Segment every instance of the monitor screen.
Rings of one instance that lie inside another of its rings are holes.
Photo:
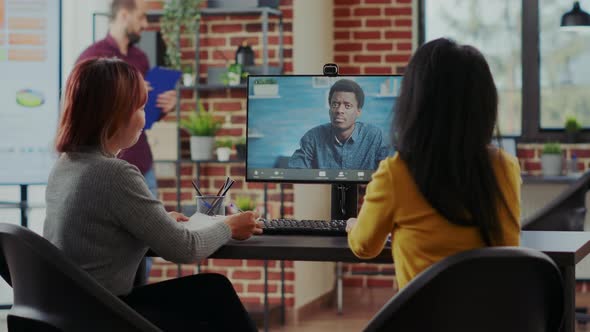
[[[369,182],[380,161],[394,154],[390,137],[393,107],[401,85],[401,76],[389,75],[354,76],[266,75],[251,75],[248,80],[246,180],[260,182],[327,183],[365,183]]]

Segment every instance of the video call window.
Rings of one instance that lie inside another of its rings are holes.
[[[401,76],[387,75],[372,76],[248,76],[248,90],[247,181],[304,182],[345,182],[366,183],[378,166],[379,162],[394,153],[391,143],[390,131],[394,105],[401,85]]]

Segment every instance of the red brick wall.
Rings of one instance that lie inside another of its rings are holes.
[[[262,65],[262,44],[261,19],[259,15],[204,16],[200,28],[200,58],[199,69],[201,82],[206,82],[207,66],[223,67],[227,65],[225,57],[233,62],[235,52],[243,40],[247,39],[255,52],[256,65]],[[206,109],[226,122],[216,137],[220,139],[246,137],[246,92],[244,88],[200,93],[200,97]],[[201,264],[201,272],[216,272],[226,275],[231,281],[244,302],[263,303],[263,261],[229,260],[209,259]],[[245,167],[243,163],[222,164],[214,163],[200,167],[200,187],[204,193],[216,193],[227,176],[231,176],[236,181],[230,192],[232,197],[243,193],[254,194],[257,198],[259,211],[263,212],[263,184],[246,183],[244,179]],[[280,8],[283,14],[284,32],[284,73],[292,73],[292,23],[293,11],[292,0],[281,0]],[[194,190],[191,185],[190,180],[195,178],[195,165],[183,164],[181,172],[181,197],[183,205],[193,205]],[[176,210],[176,177],[166,178],[158,177],[160,196],[168,210]],[[156,258],[150,277],[150,283],[177,277],[177,265]],[[269,261],[269,298],[271,303],[280,302],[280,267],[277,261]],[[278,19],[271,17],[269,21],[269,65],[278,65]],[[195,34],[184,33],[181,37],[182,64],[195,65]],[[276,184],[269,184],[267,209],[270,217],[280,217],[280,187]],[[286,299],[288,307],[294,305],[294,272],[292,262],[285,262],[286,280]],[[183,91],[181,101],[181,117],[196,109],[196,97],[192,91]],[[285,195],[284,211],[286,216],[291,216],[293,212],[293,186],[286,183],[283,187]],[[184,158],[190,158],[188,135],[182,135],[182,153]],[[182,275],[195,274],[198,268],[194,265],[182,265]],[[150,9],[158,10],[163,8],[164,0],[150,0],[148,4]],[[164,121],[176,121],[175,115],[168,115]],[[159,29],[156,24],[149,29]],[[232,157],[236,158],[235,150]]]
[[[521,170],[524,174],[535,175],[541,175],[541,159],[543,144],[541,143],[534,144],[518,144],[517,154],[520,164]],[[564,161],[572,159],[572,155],[576,156],[578,171],[586,171],[590,166],[590,144],[562,144],[563,155]],[[565,169],[566,162],[564,162],[563,164]]]
[[[339,64],[342,74],[382,74],[401,73],[410,58],[412,50],[412,7],[411,0],[334,0],[334,61]]]
[[[401,74],[412,53],[412,14],[413,10],[411,0],[334,0],[334,60],[339,66],[341,74]],[[393,270],[391,264],[344,264],[344,286],[381,287],[393,287],[394,279],[391,274]],[[381,271],[383,275],[373,276],[352,274],[361,271],[368,271],[372,272]]]

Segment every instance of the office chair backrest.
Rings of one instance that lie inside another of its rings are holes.
[[[557,197],[541,209],[521,222],[523,230],[544,231],[583,231],[586,212],[586,194],[590,187],[590,172],[587,172]]]
[[[513,247],[495,247],[473,250],[448,257],[433,265],[421,273],[396,295],[375,315],[366,328],[366,332],[383,331],[416,331],[461,332],[465,331],[494,332],[533,332],[558,331],[563,315],[564,298],[562,280],[559,270],[552,260],[543,253],[529,249]]]
[[[64,256],[62,252],[48,241],[35,233],[23,227],[10,224],[0,223],[0,275],[13,287],[14,297],[14,304],[8,315],[8,327],[10,331],[160,331],[160,330],[99,284],[89,275]]]

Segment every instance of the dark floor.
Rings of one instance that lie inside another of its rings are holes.
[[[393,289],[381,288],[344,288],[343,297],[343,311],[342,316],[338,314],[336,308],[325,308],[318,311],[308,318],[302,321],[289,323],[284,326],[272,325],[270,331],[275,332],[323,332],[327,331],[332,332],[360,332],[370,319],[383,305],[390,298],[393,293]]]
[[[342,315],[338,315],[335,308],[326,308],[319,310],[303,321],[297,322],[289,322],[284,327],[276,324],[271,326],[270,331],[275,332],[354,332],[361,331],[370,319],[387,301],[393,292],[383,288],[344,288],[343,306],[344,310]],[[590,332],[590,324],[585,325],[579,324],[575,327],[577,332]],[[590,292],[578,297],[582,298],[582,305],[585,305],[586,298],[590,298]]]

